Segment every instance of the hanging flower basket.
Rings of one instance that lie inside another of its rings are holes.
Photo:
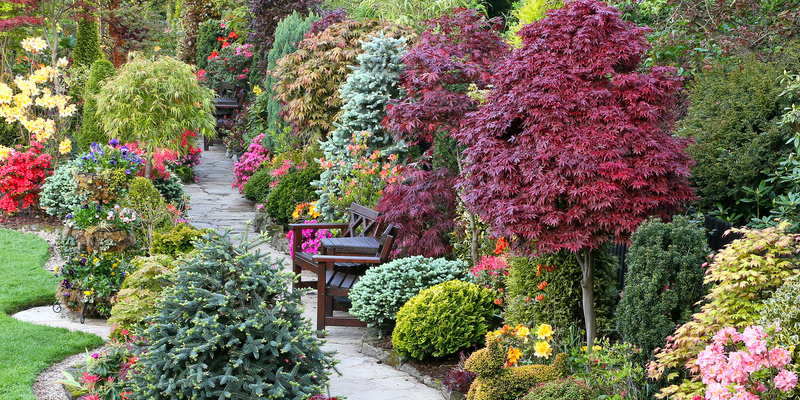
[[[117,187],[111,184],[111,175],[107,174],[94,173],[75,171],[75,177],[79,193],[85,194],[90,202],[111,202],[117,199]]]
[[[100,311],[100,309],[110,310],[111,306],[116,302],[116,292],[111,296],[98,296],[91,294],[87,295],[84,289],[73,286],[67,289],[59,283],[56,297],[61,306],[73,313],[79,313],[82,319],[86,317],[100,317],[104,318],[110,316]]]
[[[124,230],[112,227],[104,228],[91,227],[87,229],[72,229],[69,234],[74,237],[80,250],[90,254],[95,251],[108,252],[123,252],[127,247],[132,246],[136,243],[136,239],[133,234]]]

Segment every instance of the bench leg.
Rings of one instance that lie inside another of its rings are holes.
[[[321,331],[325,329],[326,303],[326,274],[327,266],[326,262],[320,262],[318,270],[317,283],[317,330]]]

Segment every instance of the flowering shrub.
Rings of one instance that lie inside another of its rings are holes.
[[[85,370],[77,380],[69,372],[63,371],[67,379],[58,382],[85,392],[80,400],[109,399],[133,399],[133,392],[131,382],[133,368],[137,363],[140,355],[144,352],[148,345],[146,340],[123,329],[121,340],[114,338],[106,349],[97,352],[87,353],[85,361]]]
[[[734,399],[757,400],[761,398],[793,398],[792,393],[797,385],[798,378],[796,373],[786,368],[792,361],[791,353],[780,346],[769,350],[767,346],[767,339],[771,333],[781,330],[778,324],[767,330],[760,326],[747,326],[740,334],[735,327],[725,327],[714,335],[712,342],[699,353],[697,359],[703,382],[706,386],[705,395],[706,400],[721,400]]]
[[[240,193],[243,193],[244,187],[248,180],[259,168],[265,161],[269,161],[271,157],[270,151],[262,145],[264,134],[261,134],[253,139],[247,150],[238,162],[234,163],[234,180],[232,187],[238,189]]]
[[[314,219],[318,218],[321,214],[316,210],[316,206],[315,202],[307,202],[298,204],[292,214],[292,217],[296,220],[305,219],[307,218]]]
[[[100,145],[96,143],[92,143],[90,150],[87,154],[81,156],[77,164],[80,171],[92,173],[101,173],[105,171],[118,169],[125,170],[125,175],[131,180],[135,177],[140,167],[144,164],[144,160],[137,154],[131,151],[127,145],[121,145],[118,139],[111,139],[108,145]]]
[[[551,344],[553,337],[553,328],[548,324],[542,324],[533,332],[529,326],[520,324],[513,327],[507,324],[500,328],[487,334],[487,341],[494,340],[498,342],[505,355],[505,362],[504,367],[511,367],[519,365],[526,365],[541,364],[553,354],[553,348]]]
[[[46,178],[50,173],[52,157],[48,154],[42,154],[43,147],[39,142],[33,141],[30,147],[23,151],[23,146],[17,146],[17,150],[9,152],[5,159],[0,162],[0,202],[0,209],[8,213],[15,213],[21,208],[27,208],[37,204],[39,195],[40,189]]]
[[[505,277],[509,275],[509,266],[504,257],[484,256],[478,265],[474,266],[470,271],[475,278],[475,283],[488,289],[493,290],[496,294],[495,304],[499,305],[503,304],[503,295],[506,286],[505,281]]]
[[[302,234],[303,238],[301,247],[303,252],[317,254],[319,249],[321,246],[321,240],[333,237],[330,231],[326,229],[320,229],[316,230],[310,229],[303,229]],[[289,245],[291,256],[294,257],[293,239],[294,241],[293,231],[291,230],[287,233],[286,237],[289,241]],[[305,220],[304,224],[313,224],[317,222],[316,220]]]
[[[96,227],[100,229],[109,228],[114,228],[126,231],[131,231],[132,227],[131,223],[137,221],[137,215],[135,211],[131,209],[122,207],[118,204],[111,205],[99,202],[95,203],[85,203],[73,210],[73,212],[65,217],[65,225],[79,229],[86,229],[90,227]]]
[[[170,171],[175,172],[184,182],[190,182],[195,180],[193,168],[200,164],[200,158],[202,153],[202,149],[196,145],[197,139],[197,133],[191,130],[185,130],[181,137],[176,139],[179,144],[180,152],[168,149],[160,149],[155,152],[153,156],[153,177],[169,178]]]
[[[112,298],[120,288],[129,268],[128,263],[117,254],[111,253],[104,253],[93,255],[84,253],[71,258],[61,267],[55,269],[55,274],[60,280],[58,287],[58,299],[71,310],[81,310],[86,303],[91,304],[96,312],[103,316],[110,315]]]
[[[390,154],[391,149],[377,150],[371,151],[367,143],[371,135],[369,132],[354,132],[342,155],[336,160],[319,159],[323,172],[320,180],[313,182],[320,196],[319,209],[326,220],[334,220],[347,211],[353,202],[372,208],[377,204],[383,194],[383,190],[387,185],[398,181],[400,175],[397,154]]]
[[[227,38],[218,37],[223,40],[221,49],[218,51],[213,51],[207,59],[207,66],[205,76],[208,83],[215,87],[221,82],[228,82],[233,83],[239,87],[244,88],[249,87],[248,76],[252,62],[253,52],[253,44],[240,44],[233,42],[239,36],[232,30]]]
[[[28,37],[21,42],[23,49],[30,54],[31,58],[25,58],[31,61],[29,76],[16,76],[13,82],[16,91],[10,86],[5,83],[0,82],[0,118],[5,118],[7,122],[19,122],[28,136],[24,139],[26,143],[35,140],[45,145],[51,140],[59,145],[51,146],[53,150],[52,155],[58,150],[65,154],[71,150],[71,141],[63,135],[67,121],[77,110],[76,104],[68,104],[69,96],[65,95],[61,86],[54,83],[61,78],[62,73],[61,69],[67,66],[67,58],[61,58],[54,67],[38,63],[36,59],[43,56],[43,51],[48,45],[40,38]]]

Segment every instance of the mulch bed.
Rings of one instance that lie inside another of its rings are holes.
[[[52,216],[40,210],[28,209],[24,209],[12,215],[0,212],[0,227],[10,229],[18,229],[23,227],[42,226],[55,228],[63,226],[62,222],[58,217]]]
[[[406,360],[407,363],[421,373],[442,382],[450,370],[460,363],[460,357],[459,353],[445,357],[439,358],[425,359],[420,361],[414,360]],[[393,350],[390,334],[384,334],[383,338],[371,343],[374,346],[389,351]],[[478,348],[473,348],[463,352],[465,359]]]

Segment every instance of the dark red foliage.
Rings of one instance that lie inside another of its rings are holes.
[[[639,63],[648,48],[645,29],[621,21],[618,10],[598,1],[577,0],[522,29],[523,47],[514,51],[498,69],[492,83],[496,88],[482,108],[468,115],[457,138],[465,146],[469,164],[461,176],[463,198],[491,227],[496,235],[514,239],[513,246],[526,252],[595,249],[613,236],[619,241],[626,241],[639,224],[649,216],[667,217],[695,197],[686,180],[692,162],[684,152],[685,141],[669,135],[676,95],[681,83],[672,68],[654,67],[647,71],[638,71]]]
[[[5,3],[10,3],[7,7],[11,10],[6,10],[4,18],[0,18],[0,32],[6,32],[22,26],[30,26],[42,24],[43,18],[34,16],[38,11],[38,5],[41,0],[3,0],[0,4]]]
[[[394,224],[399,227],[397,242],[405,255],[421,255],[427,257],[440,257],[450,253],[451,249],[445,235],[454,228],[457,196],[454,189],[455,176],[450,170],[442,168],[434,171],[425,170],[416,165],[409,165],[403,172],[404,181],[399,184],[392,184],[385,189],[385,194],[375,208],[382,213],[381,222]]]
[[[322,12],[320,19],[312,23],[308,31],[303,37],[308,38],[322,32],[330,26],[343,21],[347,18],[348,14],[343,8],[338,8],[333,10],[326,10]]]
[[[474,109],[478,103],[467,95],[468,85],[473,82],[480,89],[484,89],[495,64],[506,55],[508,49],[499,34],[503,24],[499,18],[488,20],[473,9],[456,9],[452,12],[427,23],[431,26],[422,34],[420,41],[402,58],[407,67],[401,78],[401,85],[407,93],[405,98],[387,106],[387,116],[384,120],[384,127],[398,138],[413,143],[423,140],[431,144],[437,132],[443,130],[452,134],[457,131],[466,112]]]

